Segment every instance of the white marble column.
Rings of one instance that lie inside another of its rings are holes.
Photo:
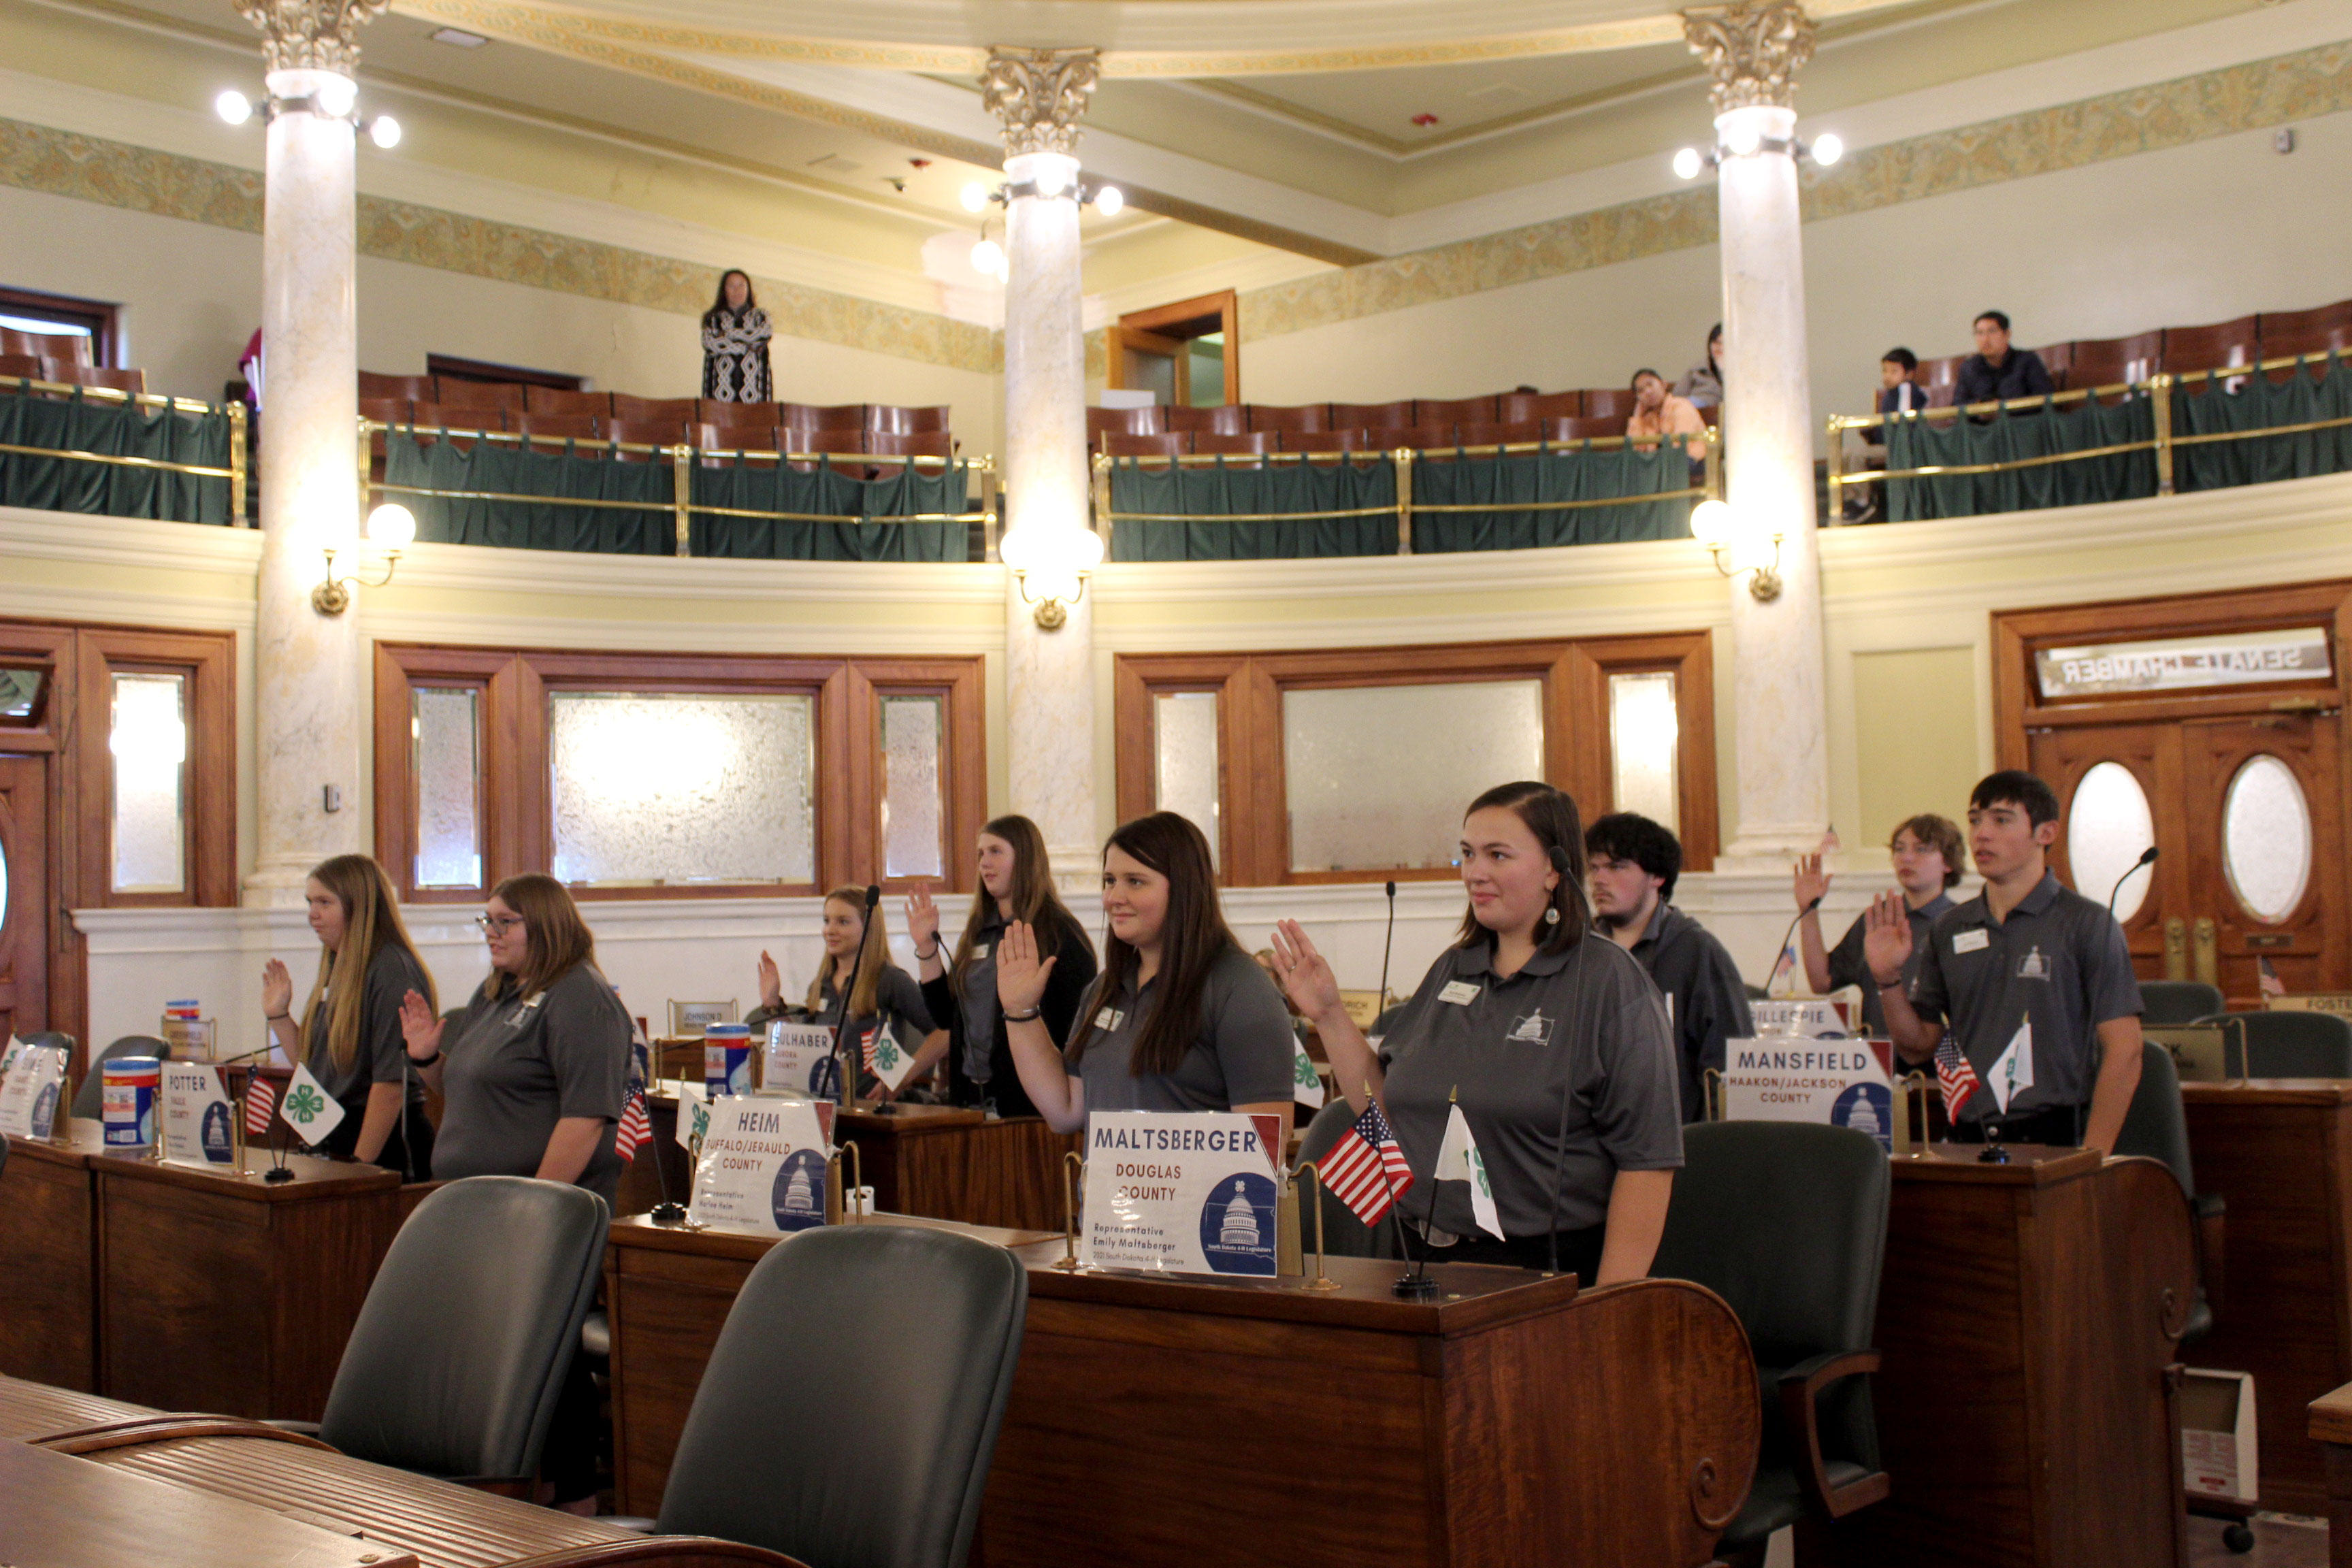
[[[1003,468],[1007,533],[1019,530],[1033,540],[1087,530],[1089,492],[1085,417],[1085,352],[1082,322],[1076,121],[1094,83],[1094,51],[993,50],[983,82],[989,103],[1004,122],[1007,181]],[[1099,836],[1095,789],[1096,710],[1090,590],[1076,598],[1057,627],[1040,626],[1018,581],[1008,572],[1006,608],[1009,777],[1012,809],[1037,821],[1065,888],[1091,888],[1098,874]]]
[[[265,541],[258,585],[255,701],[258,831],[256,862],[243,890],[247,905],[299,904],[308,868],[330,855],[362,850],[365,800],[360,757],[366,691],[356,615],[323,616],[310,597],[325,574],[324,550],[336,549],[341,571],[354,568],[359,499],[356,473],[355,184],[353,30],[383,7],[383,0],[246,0],[239,7],[267,34],[268,90],[280,103],[266,132],[262,326],[268,365],[259,426],[260,521]],[[340,809],[325,810],[328,785],[340,795]]]
[[[1731,583],[1736,814],[1722,868],[1784,867],[1792,855],[1817,847],[1829,824],[1824,673],[1801,229],[1790,98],[1795,70],[1811,50],[1811,26],[1795,4],[1773,0],[1685,16],[1693,47],[1714,70],[1719,163],[1718,197],[1726,345],[1724,417],[1727,497],[1744,533],[1779,534],[1780,594],[1759,601],[1743,573]]]

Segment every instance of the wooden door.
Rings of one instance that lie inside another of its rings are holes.
[[[47,1027],[47,959],[48,945],[47,810],[47,758],[31,755],[0,755],[0,1037]]]
[[[1189,354],[1182,340],[1137,328],[1122,326],[1112,330],[1107,384],[1113,389],[1151,390],[1163,406],[1189,406]]]
[[[2138,973],[2147,978],[2162,974],[2166,923],[2186,901],[2185,873],[2185,831],[2176,808],[2179,795],[2179,746],[2171,726],[2158,724],[2116,724],[2036,731],[2031,737],[2032,771],[2051,785],[2062,806],[2062,831],[2050,865],[2064,884],[2105,905],[2113,894]],[[2153,839],[2159,852],[2157,864],[2134,875],[2141,886],[2084,885],[2068,854],[2074,805],[2085,776],[2095,768],[2112,762],[2130,773],[2149,804]]]

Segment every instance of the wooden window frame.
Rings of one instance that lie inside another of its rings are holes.
[[[578,392],[586,390],[584,376],[428,353],[426,365],[427,375],[475,382],[536,386],[555,391]]]
[[[1122,821],[1156,809],[1155,698],[1162,693],[1218,692],[1220,881],[1231,887],[1451,879],[1451,868],[1298,871],[1291,869],[1282,739],[1282,699],[1286,690],[1533,679],[1540,682],[1545,720],[1545,778],[1575,796],[1587,822],[1612,809],[1613,773],[1609,749],[1607,680],[1611,674],[1665,671],[1676,675],[1681,837],[1687,869],[1708,870],[1719,848],[1714,731],[1712,651],[1708,633],[1396,647],[1252,653],[1117,656],[1114,667],[1114,728],[1118,810]]]
[[[92,363],[99,367],[119,367],[119,318],[121,307],[114,303],[0,286],[0,313],[75,321],[90,329]]]
[[[76,895],[81,908],[227,906],[236,901],[234,634],[169,633],[83,629],[77,634],[79,723],[70,730],[84,802],[96,806],[77,813],[82,871]],[[110,742],[112,677],[118,673],[173,673],[185,678],[187,753],[184,770],[183,888],[173,892],[115,892],[111,886],[112,774]]]
[[[1189,367],[1181,345],[1213,330],[1222,334],[1223,404],[1232,405],[1242,403],[1239,360],[1240,336],[1237,290],[1228,290],[1122,314],[1107,334],[1106,385],[1112,390],[1125,386],[1126,353],[1130,342],[1153,353],[1169,353],[1169,344],[1177,344],[1177,395],[1179,403],[1189,403]],[[1206,331],[1191,331],[1212,318],[1220,324]]]
[[[809,696],[814,707],[816,878],[807,884],[743,883],[573,888],[583,900],[814,896],[833,887],[878,882],[894,892],[929,882],[968,892],[975,878],[971,859],[956,849],[974,838],[985,816],[986,764],[982,666],[979,658],[901,659],[793,656],[656,655],[446,647],[378,642],[376,646],[374,784],[377,855],[408,903],[479,902],[504,878],[552,866],[553,853],[549,765],[550,696],[560,691]],[[415,888],[415,796],[408,726],[414,688],[473,685],[486,692],[480,712],[483,883],[475,889]],[[942,774],[949,819],[943,879],[881,879],[879,697],[904,693],[943,698]]]

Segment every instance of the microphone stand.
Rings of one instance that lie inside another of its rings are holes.
[[[853,956],[853,964],[847,984],[840,991],[832,1051],[843,1069],[837,1102],[844,1112],[856,1110],[856,1076],[862,1069],[862,1062],[843,1057],[843,1044],[849,1022],[849,1008],[860,977],[871,924],[880,899],[879,885],[868,885],[866,890],[859,943]]]
[[[1798,925],[1805,916],[1818,910],[1823,900],[1818,895],[1800,909],[1784,931],[1783,939],[1777,948],[1773,966],[1768,977],[1768,993],[1772,980],[1778,976],[1780,964],[1788,956],[1789,944]]]
[[[2116,881],[2106,903],[2106,910],[2110,918],[2114,918],[2114,908],[2121,888],[2132,876],[2143,868],[2151,865],[2158,857],[2158,848],[2151,844],[2142,854]]]
[[[1385,883],[1387,905],[1387,928],[1384,939],[1383,958],[1378,999],[1375,1010],[1375,1023],[1381,1011],[1385,1011],[1388,1005],[1388,984],[1391,953],[1392,946],[1397,889],[1397,882],[1391,879]]]

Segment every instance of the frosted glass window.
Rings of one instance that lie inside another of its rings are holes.
[[[1220,807],[1219,695],[1214,692],[1177,692],[1154,695],[1156,808],[1181,816],[1201,828],[1208,841],[1213,866],[1221,858]]]
[[[720,696],[557,692],[549,700],[555,877],[567,883],[599,886],[814,882],[814,700],[799,695]]]
[[[884,785],[881,807],[887,878],[935,878],[944,874],[945,819],[942,771],[943,701],[936,696],[886,696],[879,700]]]
[[[2293,770],[2276,756],[2257,753],[2241,766],[2228,788],[2223,813],[2223,859],[2226,875],[2240,902],[2259,920],[2273,924],[2287,920],[2303,900],[2312,867],[2313,845],[2310,814],[2304,791]]]
[[[479,805],[479,691],[472,688],[419,688],[412,693],[412,755],[416,811],[415,884],[420,889],[473,889],[482,885]]]
[[[1443,868],[1456,853],[1464,811],[1475,796],[1497,784],[1543,777],[1544,731],[1539,681],[1518,680],[1291,690],[1284,694],[1283,724],[1292,869],[1305,871]]]
[[[1640,814],[1679,834],[1678,716],[1674,672],[1613,673],[1608,679],[1611,731],[1613,810]]]
[[[111,887],[116,892],[180,893],[185,887],[185,677],[178,674],[118,673],[113,676],[110,742],[113,773]]]
[[[2119,763],[2102,761],[2087,771],[2076,786],[2064,826],[2068,858],[2077,893],[2104,903],[2118,880],[2154,843],[2152,816],[2148,799],[2137,775]],[[2117,921],[2128,921],[2141,908],[2151,887],[2153,867],[2126,879],[2116,896],[2114,913]]]

